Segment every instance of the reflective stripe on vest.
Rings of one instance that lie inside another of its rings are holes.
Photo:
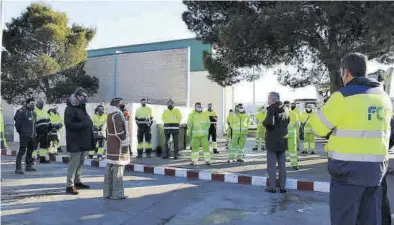
[[[346,154],[341,153],[337,152],[333,152],[329,150],[328,151],[328,157],[332,159],[344,161],[364,162],[382,162],[388,159],[388,157],[384,155],[368,155],[370,154],[364,155]]]
[[[168,123],[164,124],[164,129],[167,130],[179,130],[179,123]]]
[[[335,129],[332,134],[333,135],[338,137],[355,138],[386,138],[390,137],[390,130],[385,131],[383,130],[349,130],[339,129]]]
[[[330,121],[325,117],[321,111],[322,110],[318,110],[316,113],[321,122],[329,129],[332,130],[334,127]]]

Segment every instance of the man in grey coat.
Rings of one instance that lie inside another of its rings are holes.
[[[269,178],[269,184],[266,190],[267,192],[276,193],[276,164],[278,161],[279,169],[279,184],[281,193],[285,193],[286,191],[285,187],[286,183],[286,156],[285,152],[287,149],[287,143],[288,145],[287,136],[288,131],[287,129],[290,119],[288,108],[280,101],[280,95],[276,92],[271,92],[268,97],[269,106],[267,109],[267,116],[263,123],[266,129],[266,135],[265,139],[267,151],[267,167]]]

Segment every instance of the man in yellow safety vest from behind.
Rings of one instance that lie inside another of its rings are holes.
[[[232,128],[232,134],[233,136],[230,149],[229,152],[229,157],[228,162],[232,162],[235,160],[239,162],[244,162],[243,158],[244,156],[244,150],[247,138],[249,128],[250,124],[250,118],[249,114],[245,112],[243,105],[244,104],[238,104],[236,108],[236,112],[232,115],[230,119],[230,123]]]
[[[253,151],[257,151],[260,144],[261,144],[261,149],[262,151],[265,150],[265,136],[266,130],[262,123],[265,119],[267,115],[266,108],[265,106],[262,106],[260,111],[256,114],[257,126],[257,130],[255,144]]]
[[[326,150],[328,155],[328,171],[331,175],[330,194],[330,216],[332,225],[344,225],[369,224],[378,225],[382,224],[382,188],[381,183],[388,167],[388,153],[390,134],[390,123],[392,116],[392,104],[389,97],[375,80],[366,77],[367,67],[367,57],[358,53],[352,53],[343,58],[341,64],[341,77],[344,87],[332,94],[326,104],[310,118],[312,127],[316,134],[323,137],[329,136]]]
[[[208,140],[212,137],[210,144],[213,150],[214,155],[215,154],[219,154],[219,152],[217,149],[217,120],[218,118],[216,113],[213,109],[213,107],[212,103],[209,103],[208,105],[208,109],[205,113],[208,115],[211,122],[209,129]]]
[[[151,158],[152,149],[151,140],[152,135],[151,134],[151,126],[153,122],[152,110],[151,108],[147,106],[147,99],[142,97],[141,102],[141,107],[138,108],[136,112],[135,119],[136,122],[138,127],[137,132],[137,139],[138,143],[137,150],[137,158],[142,158],[143,154],[143,150],[145,149],[146,156],[147,158]]]
[[[50,117],[48,113],[44,108],[44,102],[41,98],[37,102],[35,109],[36,117],[36,131],[37,135],[36,140],[37,147],[40,146],[38,153],[40,163],[50,163],[49,152],[49,142],[48,135],[50,130],[52,126],[50,122]]]
[[[96,153],[98,157],[96,158],[101,159],[105,152],[104,146],[105,146],[106,135],[107,125],[107,116],[104,112],[104,108],[101,104],[96,107],[95,112],[95,113],[92,118],[93,126],[93,134],[95,145],[95,150],[91,151],[89,151],[89,158],[93,158]]]
[[[302,115],[301,111],[297,108],[297,104],[294,102],[292,102],[290,107],[291,111],[292,111],[298,116],[299,120],[298,126],[296,132],[297,130],[297,139],[296,137],[297,143],[297,151],[301,150],[300,149],[300,132],[299,134],[301,123]]]
[[[210,123],[209,115],[205,112],[203,110],[201,103],[197,102],[195,105],[195,109],[188,117],[187,128],[187,132],[191,140],[192,151],[191,158],[191,165],[195,165],[199,159],[199,149],[201,145],[202,147],[204,160],[207,165],[211,165],[211,155],[209,151],[209,146],[208,135],[209,131]]]
[[[163,123],[164,123],[165,145],[163,159],[167,159],[169,156],[169,141],[171,136],[172,136],[174,147],[174,159],[178,159],[179,145],[179,127],[182,120],[182,116],[181,112],[178,108],[174,108],[174,103],[171,99],[167,103],[167,109],[163,112],[162,117]]]

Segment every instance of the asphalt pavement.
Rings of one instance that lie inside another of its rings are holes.
[[[312,224],[326,225],[330,224],[329,218],[328,195],[324,193],[291,191],[285,194],[274,194],[266,193],[262,187],[195,180],[188,180],[184,178],[161,176],[146,174],[126,172],[124,178],[125,192],[131,198],[127,200],[108,200],[102,198],[103,177],[104,169],[100,168],[85,167],[83,173],[83,181],[91,186],[91,190],[82,190],[79,196],[64,195],[67,165],[63,164],[40,164],[36,166],[40,171],[23,175],[14,175],[14,157],[3,156],[1,162],[2,187],[1,224],[8,225],[34,224],[41,225],[97,224],[120,225],[132,224],[155,225],[163,224],[174,225],[203,224],[230,224],[265,225],[276,224],[307,225]]]

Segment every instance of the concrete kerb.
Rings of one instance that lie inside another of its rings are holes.
[[[145,173],[168,176],[180,177],[184,178],[211,181],[230,183],[259,186],[266,187],[269,183],[268,177],[248,175],[238,173],[218,172],[214,172],[207,170],[187,169],[183,168],[167,167],[138,164],[131,163],[126,166],[126,170],[131,171]],[[329,182],[308,181],[293,179],[287,179],[286,186],[287,189],[306,191],[323,192],[328,193],[330,185]],[[93,167],[102,168],[106,168],[106,162],[95,159],[86,159],[83,165]],[[69,161],[69,156],[58,156],[51,158],[51,161],[55,161],[59,163],[63,163],[67,164]],[[16,156],[17,151],[5,150],[1,150],[1,155]]]

